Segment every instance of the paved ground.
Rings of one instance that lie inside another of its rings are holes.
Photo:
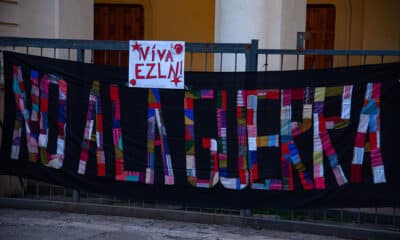
[[[332,240],[341,238],[298,233],[293,233],[237,227],[199,224],[157,220],[122,217],[116,217],[93,215],[38,211],[6,209],[0,209],[0,239],[28,239],[32,240],[41,239],[74,240],[83,239],[87,240],[92,239],[116,239],[123,240],[127,239],[132,240],[136,239],[145,240],[155,239],[178,240],[188,239],[195,240],[205,240],[209,239],[216,240],[237,240],[241,239],[264,240],[298,239],[311,240],[320,240],[325,239]]]

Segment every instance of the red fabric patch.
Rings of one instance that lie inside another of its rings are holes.
[[[211,145],[211,142],[209,138],[202,138],[202,147],[206,149],[210,149]]]
[[[257,91],[255,90],[247,90],[246,93],[247,96],[252,95],[256,95],[257,97]]]
[[[376,132],[371,132],[369,133],[370,149],[373,150],[378,149],[377,142],[377,136]]]
[[[247,120],[247,125],[254,125],[253,119],[254,117],[254,111],[252,110],[248,110],[247,113],[247,118],[246,116]]]
[[[221,96],[222,100],[221,98],[222,102],[221,103],[222,109],[226,110],[227,108],[227,95],[225,90],[223,90],[222,92],[221,90],[221,94],[222,98]]]
[[[84,151],[81,152],[80,159],[86,162],[87,162],[88,158],[88,152],[84,150]]]
[[[360,164],[352,164],[351,167],[351,182],[353,183],[357,183],[361,182],[362,165]]]
[[[290,172],[289,179],[289,190],[293,191],[294,190],[294,186],[293,173],[292,168],[289,162],[289,174]]]
[[[40,111],[43,112],[48,112],[48,99],[42,98],[40,100],[41,104],[40,102]]]
[[[266,98],[269,99],[275,100],[279,100],[279,90],[275,90],[275,89],[273,90],[267,90],[267,93]]]
[[[99,132],[103,132],[103,119],[101,114],[100,114],[98,115],[97,116],[97,120],[96,118],[97,122],[97,129]]]
[[[371,97],[375,99],[379,99],[381,94],[381,83],[374,83],[373,86],[372,94]]]
[[[161,104],[159,103],[149,103],[149,108],[154,109],[160,109],[161,108]]]
[[[115,168],[116,166],[116,175],[122,175],[123,173],[123,161],[122,161],[118,159],[117,158],[115,162],[116,162]]]
[[[246,170],[241,169],[239,173],[240,179],[240,183],[242,184],[246,184],[247,180],[246,174]]]
[[[326,123],[325,119],[322,115],[318,115],[319,127],[319,131],[321,132],[325,132],[326,130]]]
[[[64,137],[64,123],[58,122],[57,124],[58,132],[58,136],[63,137]]]
[[[304,98],[304,89],[302,88],[298,88],[290,90],[292,91],[292,100],[303,100]]]
[[[356,134],[355,145],[357,147],[363,148],[365,146],[365,142],[366,134],[364,133],[359,132]],[[371,145],[372,147],[372,142]],[[376,145],[376,142],[375,143]]]
[[[282,151],[282,156],[283,158],[283,154],[290,154],[290,153],[289,149],[288,144],[282,144],[281,153]],[[285,160],[285,158],[282,159]]]
[[[110,96],[111,100],[116,101],[114,100],[119,100],[119,90],[118,86],[110,86]]]
[[[251,180],[254,181],[258,180],[259,178],[259,173],[258,164],[254,164],[251,172]]]
[[[236,110],[238,120],[239,119],[243,118],[242,115],[242,107],[237,107]]]
[[[184,103],[184,105],[185,109],[193,109],[193,99],[191,98],[185,98]]]
[[[186,127],[185,130],[185,140],[192,140],[193,138],[193,137],[190,133],[189,129]]]
[[[97,165],[98,167],[98,176],[105,176],[105,165],[103,164],[99,164]]]
[[[213,165],[214,163],[213,170],[216,172],[218,172],[219,168],[217,154],[215,154],[212,156],[213,160]]]

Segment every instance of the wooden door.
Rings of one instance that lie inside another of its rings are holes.
[[[307,9],[306,32],[310,34],[309,39],[305,41],[305,45],[306,49],[334,49],[335,31],[335,6],[330,4],[308,4]],[[332,67],[333,63],[333,55],[305,55],[305,69],[320,68],[327,68]]]
[[[94,39],[97,40],[144,40],[144,11],[143,6],[130,4],[94,4]],[[104,51],[96,50],[94,53],[94,63],[101,64],[108,64],[124,66],[128,65],[128,51]]]

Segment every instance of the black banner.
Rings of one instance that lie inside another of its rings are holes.
[[[250,208],[338,207],[399,206],[400,166],[397,138],[400,134],[400,82],[400,63],[317,70],[246,73],[207,73],[185,72],[186,90],[139,89],[126,87],[128,69],[51,59],[8,52],[4,52],[5,98],[5,114],[0,163],[0,173],[33,178],[68,187],[141,200],[225,207]]]

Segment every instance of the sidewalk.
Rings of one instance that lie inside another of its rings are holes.
[[[155,239],[180,240],[186,239],[195,240],[240,240],[238,239],[267,240],[301,239],[308,240],[340,240],[341,238],[308,234],[276,231],[262,229],[260,230],[249,228],[188,223],[170,221],[106,216],[39,211],[7,209],[0,209],[0,239],[32,239],[30,240],[43,239],[71,240],[80,239],[118,239],[122,240],[127,239],[131,240],[136,239],[146,240]]]

